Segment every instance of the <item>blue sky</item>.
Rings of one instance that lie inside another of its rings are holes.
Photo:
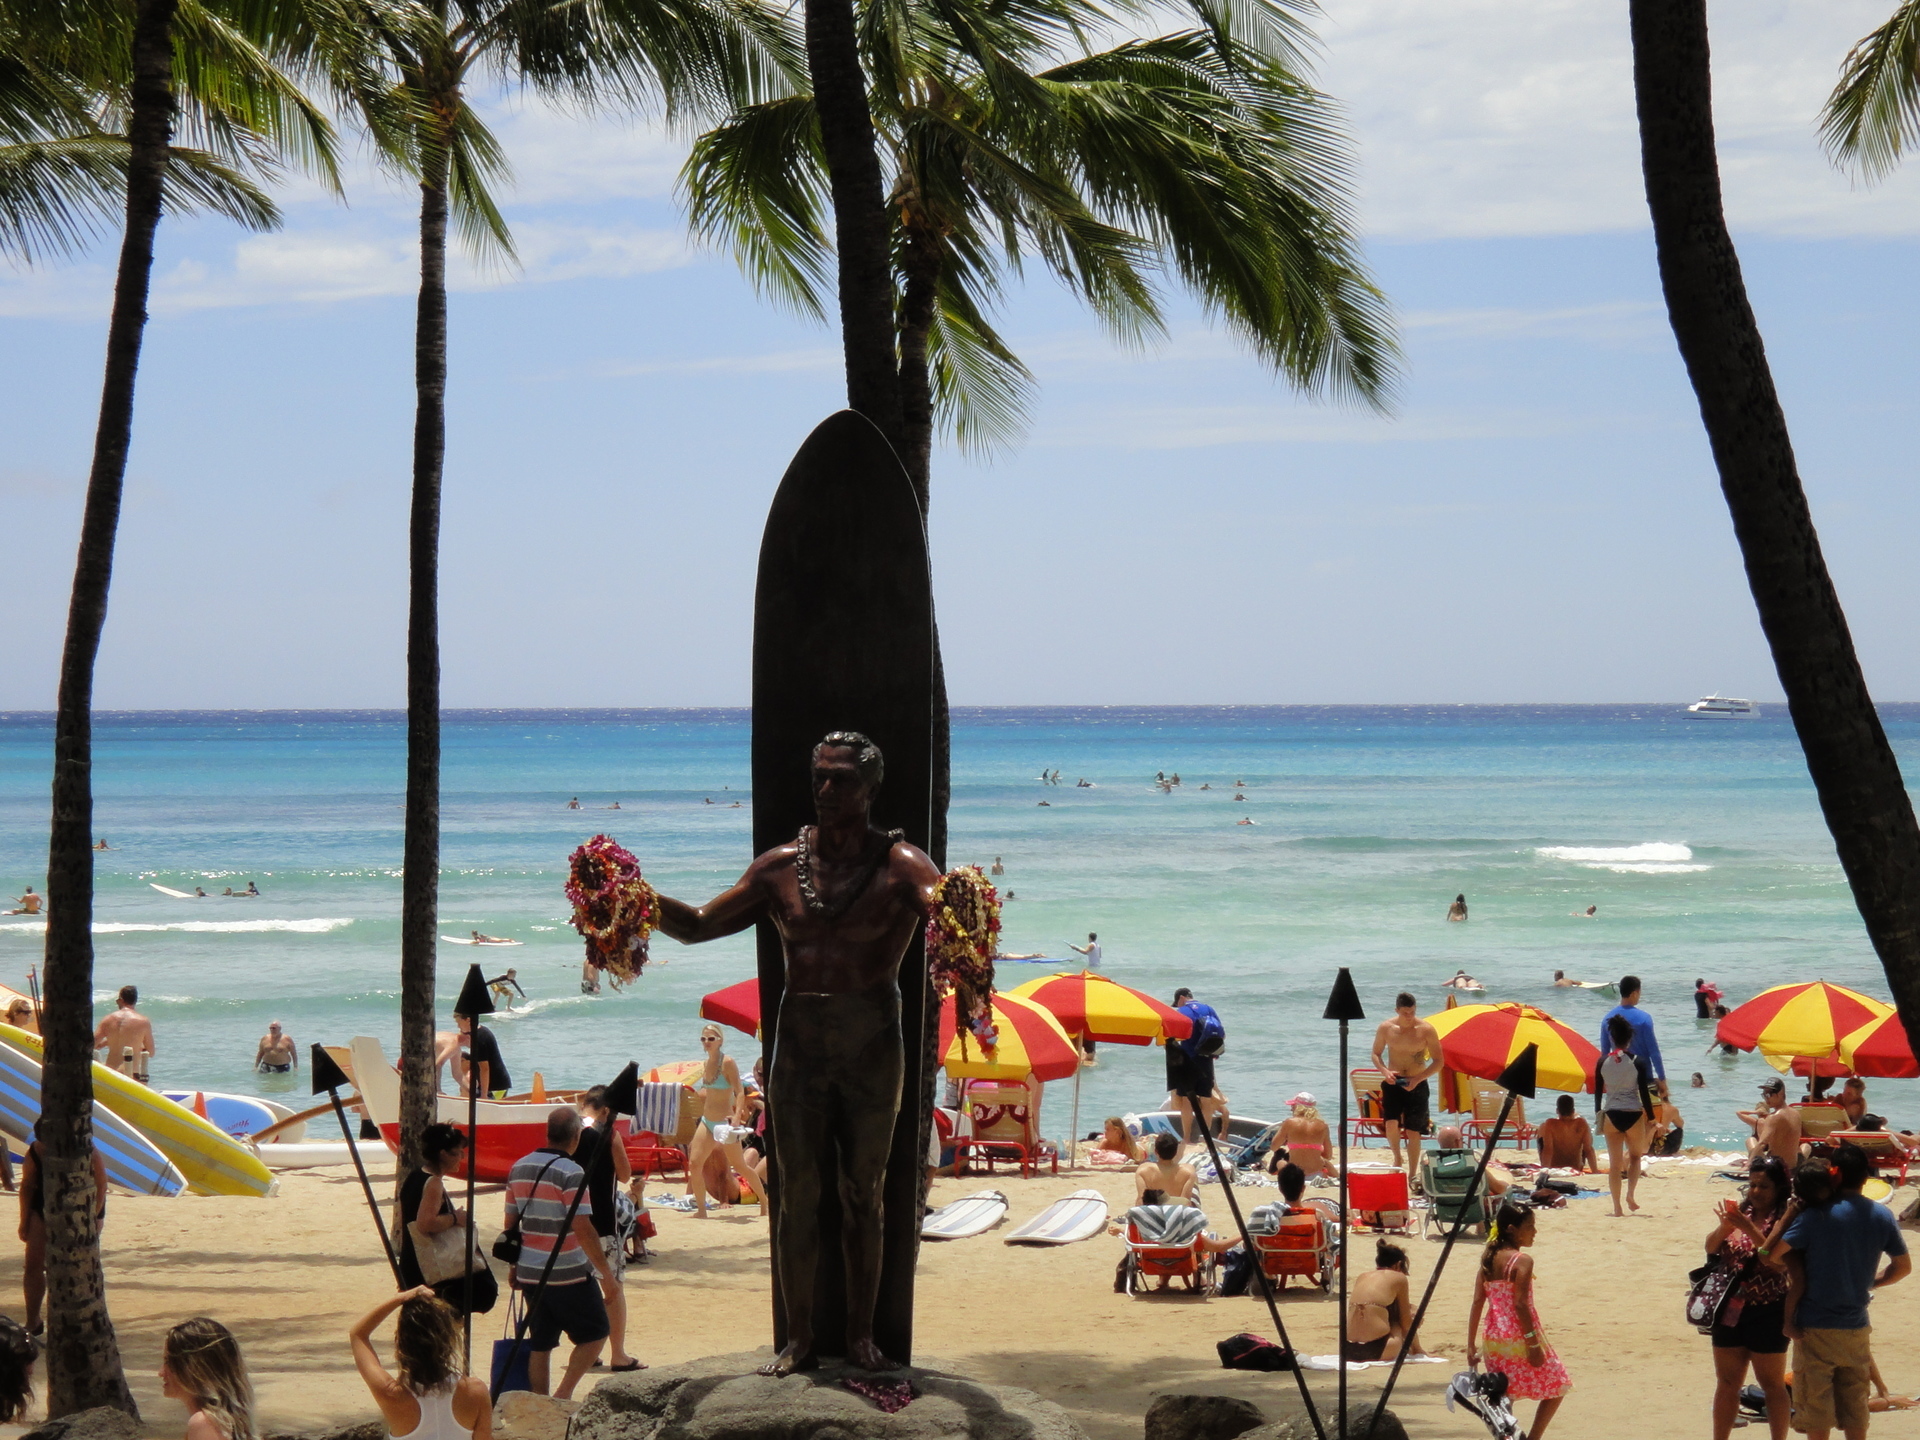
[[[1368,253],[1403,327],[1406,379],[1392,417],[1298,401],[1187,305],[1163,345],[1126,353],[1044,282],[1011,295],[1002,322],[1042,382],[1027,442],[991,464],[937,456],[931,528],[951,690],[960,704],[1684,700],[1709,690],[1777,696],[1694,407],[1662,314],[1638,176],[1624,5],[1577,0],[1326,0],[1322,82],[1351,116]],[[805,431],[844,399],[832,334],[759,302],[727,260],[689,247],[671,193],[683,143],[638,125],[501,105],[495,118],[519,173],[509,207],[525,263],[513,274],[462,272],[455,293],[442,599],[446,701],[453,706],[744,703],[754,557],[767,499]],[[287,228],[261,238],[193,220],[165,226],[98,698],[103,707],[356,706],[402,704],[411,375],[412,196],[364,175],[343,207],[300,185],[287,191]],[[1716,94],[1729,207],[1831,566],[1877,695],[1919,700],[1911,420],[1919,348],[1920,170],[1865,189],[1826,165],[1812,123],[1842,53],[1891,9],[1891,0],[1723,0],[1715,6]],[[112,251],[68,267],[0,274],[0,492],[9,544],[0,593],[10,633],[0,708],[50,707],[98,387]]]

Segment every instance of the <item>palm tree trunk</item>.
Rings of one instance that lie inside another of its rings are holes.
[[[928,357],[929,338],[936,307],[940,260],[934,242],[917,229],[909,227],[902,249],[903,286],[899,320],[898,367],[902,415],[902,460],[915,488],[923,518],[930,510],[930,463],[934,424],[934,405]]]
[[[840,307],[849,407],[867,416],[904,454],[890,247],[890,224],[864,75],[859,60],[853,0],[806,0],[805,27],[810,73],[834,208]]]
[[[407,1174],[420,1163],[419,1141],[435,1110],[434,1064],[437,889],[439,862],[440,697],[437,597],[437,562],[445,436],[445,401],[447,362],[447,307],[445,281],[449,158],[445,143],[430,148],[424,159],[420,229],[421,273],[416,332],[416,412],[410,528],[410,603],[408,637],[408,745],[401,944],[401,1140],[399,1174]]]
[[[1758,611],[1827,824],[1912,1044],[1920,1049],[1920,830],[1900,770],[1876,713],[1813,524],[1782,411],[1724,217],[1714,138],[1705,0],[1630,0],[1636,93],[1645,183],[1669,319],[1696,394]]]
[[[61,666],[57,709],[48,884],[41,1154],[47,1242],[47,1399],[51,1417],[104,1405],[139,1414],[124,1375],[104,1292],[92,1167],[93,862],[90,716],[96,659],[107,611],[116,534],[131,436],[134,399],[173,117],[172,28],[177,0],[139,0],[134,26],[126,220],[110,323],[102,396]]]

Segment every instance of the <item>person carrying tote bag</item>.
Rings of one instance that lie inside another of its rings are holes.
[[[440,1123],[429,1125],[422,1136],[422,1166],[410,1174],[402,1185],[399,1209],[403,1223],[397,1226],[401,1282],[404,1287],[431,1286],[437,1296],[464,1314],[469,1285],[467,1277],[467,1229],[471,1218],[453,1205],[444,1185],[445,1176],[461,1167],[467,1153],[466,1135],[451,1125]],[[489,1313],[497,1302],[498,1284],[478,1243],[473,1247],[472,1313]]]

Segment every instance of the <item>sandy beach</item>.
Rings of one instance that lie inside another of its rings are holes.
[[[375,1413],[348,1361],[346,1328],[391,1287],[351,1167],[286,1174],[274,1199],[114,1197],[104,1244],[110,1300],[128,1371],[151,1433],[179,1434],[183,1411],[160,1396],[156,1373],[164,1329],[189,1314],[212,1314],[240,1334],[259,1392],[263,1429],[296,1429],[371,1418]],[[1256,1299],[1116,1295],[1111,1288],[1119,1242],[1103,1237],[1052,1250],[1005,1246],[1002,1232],[923,1247],[918,1288],[916,1360],[990,1381],[1025,1386],[1066,1407],[1093,1440],[1134,1440],[1154,1390],[1191,1387],[1285,1406],[1297,1396],[1291,1375],[1243,1375],[1219,1369],[1214,1343],[1241,1330],[1271,1333],[1265,1307]],[[1683,1294],[1716,1200],[1734,1191],[1709,1165],[1661,1162],[1641,1188],[1642,1214],[1613,1220],[1606,1198],[1584,1198],[1542,1215],[1537,1255],[1542,1316],[1577,1385],[1550,1432],[1567,1438],[1707,1434],[1711,1374],[1708,1340],[1683,1323]],[[655,1259],[628,1272],[632,1352],[655,1365],[767,1343],[766,1227],[749,1208],[702,1220],[656,1208]],[[1463,1242],[1450,1261],[1425,1327],[1425,1343],[1456,1363],[1407,1367],[1393,1402],[1416,1436],[1483,1435],[1479,1421],[1445,1411],[1441,1391],[1461,1361],[1476,1246]],[[1088,1173],[1022,1180],[1017,1174],[937,1181],[936,1203],[989,1187],[1008,1194],[1014,1223],[1074,1189],[1095,1185],[1117,1207],[1131,1202],[1131,1177]],[[1920,1280],[1885,1291],[1875,1304],[1875,1350],[1894,1389],[1920,1390]],[[1281,1310],[1297,1347],[1311,1355],[1335,1349],[1336,1305],[1295,1281]],[[1441,1244],[1412,1241],[1416,1293],[1426,1282]],[[1920,1415],[1875,1416],[1874,1433],[1920,1435]],[[9,1313],[18,1305],[19,1254],[11,1250],[0,1266]],[[485,1187],[479,1206],[485,1235],[498,1221],[498,1187]],[[1351,1373],[1353,1394],[1366,1396],[1384,1382],[1385,1369]],[[499,1310],[476,1328],[476,1357],[500,1331]],[[1227,1227],[1227,1207],[1215,1186],[1206,1205],[1216,1230]],[[1372,1264],[1373,1240],[1355,1242],[1355,1272]],[[1311,1374],[1316,1395],[1331,1396],[1337,1376]],[[1241,1188],[1243,1207],[1275,1193]]]

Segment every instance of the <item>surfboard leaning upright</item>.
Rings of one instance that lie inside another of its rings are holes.
[[[876,826],[902,829],[910,842],[927,848],[930,836],[933,654],[933,608],[925,531],[910,481],[888,442],[866,417],[842,410],[821,423],[802,444],[780,483],[769,512],[759,559],[754,628],[752,769],[754,854],[787,842],[814,817],[808,769],[813,744],[834,729],[864,732],[882,748],[887,770],[872,814]],[[914,1272],[933,1076],[927,1065],[928,990],[922,941],[914,939],[900,971],[906,1064],[902,1104],[886,1176],[883,1267],[874,1338],[884,1353],[901,1364],[911,1361]],[[827,1185],[820,1212],[822,1245],[814,1331],[822,1354],[845,1354],[845,1299],[837,1194]],[[785,973],[781,944],[772,924],[762,923],[757,938],[764,1035],[775,1035]],[[776,1348],[787,1340],[777,1279],[773,1299]]]

